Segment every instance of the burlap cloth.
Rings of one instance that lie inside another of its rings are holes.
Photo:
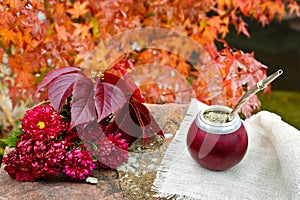
[[[219,172],[211,171],[201,167],[192,159],[187,150],[186,137],[189,127],[196,115],[205,105],[193,99],[185,117],[175,137],[166,152],[152,187],[153,191],[157,192],[156,197],[174,197],[178,199],[235,199],[241,200],[245,199],[264,200],[273,199],[275,200],[300,199],[300,131],[282,121],[278,115],[265,111],[260,112],[244,122],[246,128],[248,133],[249,143],[247,152],[244,158],[239,164],[228,170]]]

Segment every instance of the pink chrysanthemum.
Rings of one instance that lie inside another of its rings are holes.
[[[19,119],[22,123],[22,131],[25,133],[20,135],[21,140],[22,139],[33,139],[42,140],[57,139],[57,138],[62,131],[66,131],[68,127],[67,123],[63,122],[62,117],[55,112],[53,108],[49,105],[40,105],[35,107],[34,106],[31,110],[27,110],[23,118]]]
[[[128,155],[128,144],[125,139],[121,139],[121,134],[114,135],[110,133],[107,137],[103,134],[97,135],[91,133],[102,132],[94,129],[94,124],[90,124],[89,126],[85,127],[87,142],[79,138],[78,132],[74,131],[68,131],[69,124],[63,121],[62,116],[58,115],[50,105],[44,106],[37,106],[28,111],[20,121],[22,122],[22,132],[24,133],[19,135],[20,141],[17,142],[14,150],[9,153],[7,157],[2,160],[5,165],[5,169],[11,177],[19,181],[34,181],[48,178],[63,172],[68,176],[72,178],[81,180],[92,174],[95,164],[92,157],[87,149],[94,151],[94,155],[98,158],[99,167],[116,169],[122,163],[127,161]],[[85,145],[91,144],[95,144],[86,149]],[[98,125],[97,121],[94,123]]]
[[[5,165],[5,169],[11,177],[19,181],[32,181],[36,180],[45,179],[54,175],[58,175],[60,171],[62,162],[65,156],[67,148],[64,141],[58,142],[50,141],[52,142],[45,141],[28,139],[17,142],[16,148],[11,152],[2,160]]]
[[[63,135],[63,139],[68,147],[72,147],[76,142],[80,141],[80,139],[78,133],[75,131],[71,131],[69,132],[68,132]]]
[[[97,149],[95,153],[95,156],[98,160],[99,167],[104,168],[108,168],[115,169],[120,165],[125,162],[127,162],[128,156],[128,144],[125,139],[120,139],[121,135],[122,134],[118,133],[114,137],[113,134],[109,134],[108,137],[104,136],[96,143]]]
[[[74,179],[77,179],[82,180],[87,176],[92,175],[92,170],[94,169],[95,165],[93,161],[92,157],[87,150],[80,150],[76,148],[73,148],[71,152],[68,152],[64,161],[64,165],[63,172],[68,176]]]

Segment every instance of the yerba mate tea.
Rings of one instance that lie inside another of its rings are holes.
[[[231,168],[242,160],[247,150],[248,144],[248,138],[246,130],[239,116],[237,115],[230,121],[227,120],[232,108],[224,106],[219,106],[215,105],[201,111],[197,115],[190,127],[187,138],[187,144],[189,152],[195,161],[204,167],[213,170],[225,170]]]

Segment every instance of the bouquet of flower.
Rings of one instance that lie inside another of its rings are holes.
[[[144,141],[153,134],[163,135],[162,131],[146,107],[142,104],[144,99],[141,94],[139,89],[130,79],[125,76],[121,78],[115,74],[104,72],[90,79],[83,74],[78,68],[68,67],[51,71],[44,78],[37,90],[38,93],[42,88],[48,86],[48,100],[43,102],[29,110],[25,114],[20,120],[20,128],[9,137],[2,140],[9,146],[15,148],[2,160],[5,165],[5,169],[11,177],[19,181],[32,181],[44,179],[63,173],[72,178],[81,180],[92,174],[93,169],[97,167],[115,169],[121,164],[127,161],[128,155],[128,146],[138,138],[144,137]]]

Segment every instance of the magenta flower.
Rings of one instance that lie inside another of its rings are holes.
[[[27,110],[23,118],[19,119],[22,123],[22,131],[25,133],[21,135],[20,136],[21,139],[38,139],[42,140],[57,139],[61,132],[66,131],[68,127],[68,123],[67,123],[63,121],[61,116],[56,113],[53,108],[49,105],[40,105],[35,107],[34,106],[31,110]]]
[[[67,146],[65,146],[64,142],[45,141],[28,139],[17,142],[16,148],[11,152],[2,160],[5,165],[5,169],[11,177],[19,181],[32,181],[36,180],[45,179],[54,175],[58,175],[60,171],[61,166],[66,154]]]
[[[63,166],[63,172],[68,176],[74,179],[77,179],[82,180],[86,177],[92,175],[92,170],[94,169],[95,165],[93,161],[92,157],[87,150],[80,150],[76,148],[73,148],[71,152],[68,152],[64,161]]]
[[[6,164],[5,169],[11,177],[19,181],[32,181],[42,179],[46,179],[54,175],[58,175],[61,170],[62,162],[65,158],[69,142],[73,145],[72,141],[68,142],[64,140],[57,141],[58,137],[68,134],[65,132],[68,127],[68,123],[64,122],[61,116],[56,114],[52,107],[49,105],[44,106],[37,106],[27,111],[22,119],[19,120],[22,122],[22,130],[23,134],[19,135],[20,141],[17,142],[14,150],[7,155],[9,156],[2,161]]]
[[[120,139],[122,133],[118,133],[118,134],[114,136],[110,134],[106,137],[107,136],[103,136],[96,144],[97,148],[98,148],[95,153],[95,157],[97,158],[99,162],[98,163],[99,167],[104,168],[108,168],[115,169],[120,165],[123,163],[127,162],[128,156],[128,144],[125,139]]]
[[[19,181],[32,181],[44,179],[57,175],[62,172],[71,178],[82,180],[88,176],[92,175],[93,170],[98,163],[101,168],[110,168],[114,169],[122,163],[127,161],[128,155],[128,144],[125,139],[121,139],[121,134],[114,135],[110,134],[106,137],[105,135],[93,135],[95,131],[93,124],[86,127],[86,137],[88,141],[92,140],[98,142],[95,142],[96,148],[94,152],[99,161],[95,162],[87,149],[93,151],[95,146],[84,146],[90,144],[79,138],[78,132],[74,131],[68,131],[69,124],[63,121],[62,116],[58,115],[50,105],[44,106],[37,106],[27,111],[21,120],[23,133],[18,136],[20,139],[16,144],[15,149],[9,153],[7,157],[3,158],[4,168],[11,177]]]
[[[75,145],[75,143],[81,141],[77,132],[75,131],[69,131],[71,132],[64,133],[63,138],[63,139],[68,147],[73,147],[71,146]]]

